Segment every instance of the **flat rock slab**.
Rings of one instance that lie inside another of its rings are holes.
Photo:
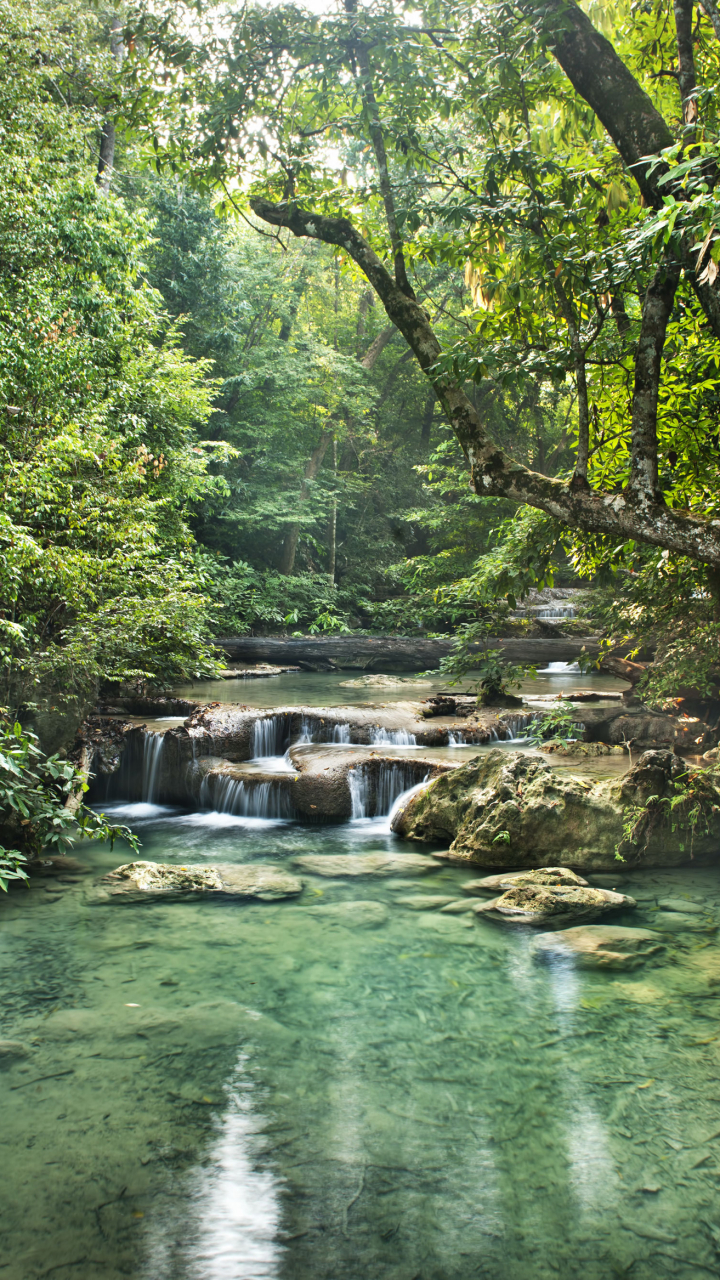
[[[567,868],[544,867],[533,870],[501,873],[466,882],[462,886],[465,892],[471,894],[485,891],[501,889],[505,890],[518,886],[548,886],[587,887],[589,882]]]
[[[293,858],[293,864],[310,873],[327,877],[348,876],[371,876],[382,877],[400,874],[408,874],[421,875],[436,872],[440,869],[439,865],[431,859],[422,855],[378,852],[361,855],[309,855]]]
[[[705,914],[705,909],[700,904],[680,898],[658,899],[658,907],[666,911],[690,914]]]
[[[653,914],[653,923],[665,929],[678,931],[697,930],[702,930],[708,927],[705,921],[696,915],[688,913],[682,913],[675,911],[658,911]]]
[[[585,925],[558,932],[541,933],[535,940],[536,953],[543,958],[558,956],[572,957],[583,968],[620,970],[631,969],[643,964],[647,958],[662,950],[664,945],[661,935],[650,930],[608,925]]]
[[[543,925],[551,921],[559,925],[565,921],[590,918],[609,910],[636,907],[635,900],[625,895],[598,888],[578,887],[514,886],[497,898],[474,905],[475,913],[511,923]]]
[[[419,894],[400,897],[395,900],[401,905],[411,910],[421,911],[422,910],[437,910],[446,907],[456,901],[452,896],[425,894]]]
[[[197,899],[203,897],[230,897],[271,901],[299,895],[303,887],[303,880],[276,867],[265,865],[211,866],[160,864],[143,860],[121,866],[100,881],[93,899],[98,902]]]
[[[388,917],[388,909],[383,903],[372,900],[355,900],[350,902],[332,903],[313,906],[308,909],[311,914],[325,921],[352,929],[357,928],[374,928],[383,925]]]

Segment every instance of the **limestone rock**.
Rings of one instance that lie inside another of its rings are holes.
[[[438,863],[423,855],[379,852],[359,855],[307,855],[296,857],[293,863],[306,871],[318,875],[330,877],[343,876],[373,876],[382,877],[399,874],[410,874],[421,875],[439,871]]]
[[[676,912],[690,914],[704,914],[704,908],[697,903],[680,898],[658,899],[658,907],[666,911]]]
[[[473,909],[477,915],[485,915],[508,922],[542,925],[549,921],[559,924],[572,919],[585,919],[593,917],[609,910],[634,907],[636,902],[630,897],[607,890],[585,887],[514,886],[497,898],[476,904]]]
[[[279,868],[261,864],[214,867],[210,866],[180,866],[142,861],[138,861],[120,866],[101,880],[95,901],[140,901],[153,899],[174,900],[216,895],[270,901],[298,895],[302,891],[303,881]]]
[[[474,894],[488,890],[509,889],[515,886],[530,886],[534,885],[549,886],[588,887],[588,882],[568,868],[543,867],[533,870],[501,873],[466,882],[461,886],[466,893]]]
[[[388,917],[388,909],[383,903],[373,900],[355,900],[346,902],[323,904],[310,907],[309,912],[323,920],[350,928],[374,928],[383,925]]]
[[[412,910],[434,910],[444,908],[454,903],[455,899],[451,896],[443,895],[419,894],[398,898],[396,901],[400,904]]]
[[[29,1046],[21,1042],[9,1040],[0,1040],[0,1068],[3,1067],[11,1066],[13,1062],[28,1056],[30,1052]]]
[[[706,804],[702,823],[698,823],[692,842],[667,805],[657,803],[634,844],[624,839],[623,824],[626,811],[643,805],[651,796],[676,798],[675,779],[687,773],[687,763],[670,751],[646,751],[623,777],[595,783],[567,772],[553,771],[548,763],[525,753],[492,750],[436,779],[410,798],[394,819],[393,829],[404,838],[450,844],[448,855],[453,860],[498,869],[505,867],[535,867],[545,861],[582,871],[617,871],[616,849],[622,844],[623,869],[684,864],[716,861],[720,847],[720,773],[710,775],[710,789],[717,792],[717,805]]]
[[[661,935],[651,930],[608,925],[585,925],[556,932],[541,933],[535,940],[536,953],[540,959],[555,956],[573,957],[582,968],[622,970],[634,968],[644,963],[646,959],[662,950],[664,944]]]
[[[622,756],[627,754],[624,746],[595,742],[551,740],[538,746],[539,752],[564,758],[579,758],[605,756]]]

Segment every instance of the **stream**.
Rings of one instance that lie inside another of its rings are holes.
[[[720,873],[715,866],[625,874],[620,866],[612,883],[637,899],[638,907],[612,922],[662,930],[666,945],[660,955],[632,972],[581,971],[570,960],[536,961],[530,931],[439,911],[433,897],[462,898],[462,884],[480,871],[440,863],[430,876],[330,877],[305,873],[301,897],[279,902],[209,901],[92,905],[88,885],[128,858],[126,846],[81,845],[66,871],[13,888],[0,904],[1,1038],[22,1048],[0,1051],[2,1186],[0,1224],[0,1280],[466,1280],[588,1280],[720,1277]],[[139,832],[142,858],[179,864],[268,863],[292,869],[297,855],[419,851],[390,833],[389,815],[404,785],[400,771],[367,817],[359,796],[354,820],[339,824],[304,823],[230,802],[189,812],[152,803],[151,751],[147,752],[141,802],[116,798],[103,809]],[[226,697],[263,707],[346,703],[359,686],[339,689],[336,674],[293,673],[270,680],[223,682]],[[360,687],[363,701],[398,700],[404,693]],[[481,749],[459,747],[467,760]]]

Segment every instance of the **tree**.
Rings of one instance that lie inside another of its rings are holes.
[[[242,11],[226,34],[208,30],[200,40],[168,22],[159,32],[148,17],[136,25],[148,57],[128,69],[136,89],[148,95],[160,69],[183,80],[177,114],[165,96],[166,115],[153,140],[158,163],[184,168],[200,186],[220,188],[225,208],[240,200],[240,181],[254,180],[250,206],[264,224],[330,245],[361,269],[425,372],[466,456],[475,493],[529,504],[569,527],[619,540],[639,539],[714,566],[720,565],[720,522],[715,518],[714,491],[661,483],[658,456],[658,421],[669,327],[680,313],[701,332],[709,354],[720,333],[714,115],[709,96],[697,83],[690,0],[677,0],[674,41],[678,70],[668,73],[671,50],[653,9],[645,18],[620,6],[613,12],[614,44],[598,31],[573,0],[526,0],[518,10],[427,4],[416,27],[384,5],[360,10],[349,0],[340,15],[317,21],[296,8]],[[417,296],[418,263],[468,264],[482,311],[498,292],[482,284],[505,252],[505,215],[514,203],[509,281],[534,272],[541,305],[521,289],[516,300],[516,343],[547,377],[572,376],[579,401],[574,474],[556,479],[532,470],[499,447],[467,389],[467,375],[485,376],[483,341],[472,340],[446,351]],[[619,432],[629,467],[608,486],[591,462],[602,434],[600,411],[592,412],[597,369],[622,368],[626,395]],[[697,11],[697,41],[708,82],[717,71],[717,45],[704,11]],[[567,263],[562,255],[564,215],[585,232],[575,235]],[[654,41],[642,44],[654,22]]]

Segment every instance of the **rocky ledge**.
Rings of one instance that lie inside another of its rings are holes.
[[[139,860],[119,867],[101,879],[92,896],[92,900],[97,903],[117,901],[132,902],[156,900],[184,900],[205,897],[223,897],[269,901],[298,896],[302,892],[303,880],[278,868],[266,865],[215,866],[195,865],[180,866]]]
[[[531,867],[545,861],[582,870],[617,870],[619,856],[627,867],[674,866],[696,861],[716,861],[720,850],[720,770],[700,776],[689,771],[685,761],[670,751],[647,751],[621,779],[594,783],[566,772],[555,772],[546,762],[519,752],[485,752],[469,763],[438,778],[414,795],[395,816],[393,830],[408,839],[449,844],[448,858],[490,868]],[[699,815],[691,828],[683,819],[684,809],[699,806]]]

